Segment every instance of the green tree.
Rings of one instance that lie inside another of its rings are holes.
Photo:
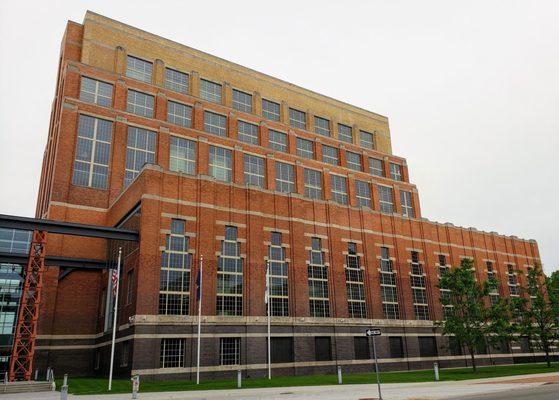
[[[551,347],[555,341],[559,340],[559,290],[555,287],[553,277],[546,277],[539,264],[534,267],[529,269],[526,286],[522,287],[521,292],[522,296],[514,300],[515,323],[518,333],[525,336],[534,343],[536,347],[545,353],[547,366],[551,367],[551,359],[550,355]]]
[[[441,302],[445,307],[449,307],[451,311],[447,314],[445,320],[436,322],[436,326],[441,329],[443,335],[452,335],[456,337],[457,342],[465,347],[470,356],[473,371],[476,372],[476,361],[475,356],[476,348],[480,348],[488,343],[493,344],[510,339],[511,332],[510,317],[510,308],[505,300],[500,300],[493,305],[489,305],[488,296],[494,282],[485,281],[480,283],[476,281],[473,259],[464,258],[459,266],[450,270],[440,279],[439,288],[450,290],[449,296],[441,296]]]

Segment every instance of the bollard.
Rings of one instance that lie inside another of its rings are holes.
[[[134,399],[134,400],[138,398],[137,396],[139,391],[140,381],[140,377],[139,375],[135,375],[135,376],[131,378],[132,382],[132,399]]]
[[[436,363],[435,361],[434,365],[435,381],[439,381],[439,369],[437,361]]]
[[[38,380],[38,376],[39,370],[37,369],[36,368],[34,376],[34,380],[36,381]]]
[[[46,381],[49,381],[50,377],[50,372],[51,368],[49,367],[47,367],[46,376]]]
[[[342,378],[342,371],[341,366],[339,366],[337,367],[338,377],[338,384],[342,384],[343,383]]]
[[[68,398],[68,374],[64,374],[63,383],[60,394],[60,400],[67,400]]]
[[[241,388],[242,386],[242,371],[239,369],[237,372],[237,388]]]
[[[8,383],[8,372],[6,371],[4,375],[4,385],[7,385]]]
[[[52,368],[50,368],[50,376],[49,381],[51,384],[51,390],[54,391],[56,390],[56,384],[54,374],[54,369]]]

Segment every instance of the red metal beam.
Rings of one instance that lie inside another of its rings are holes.
[[[17,322],[14,337],[14,342],[10,361],[8,379],[12,382],[16,380],[30,380],[32,373],[32,366],[35,349],[35,344],[37,333],[37,325],[39,314],[39,306],[41,299],[43,272],[45,268],[46,236],[46,231],[34,230],[29,254],[29,258],[25,274],[23,287]]]

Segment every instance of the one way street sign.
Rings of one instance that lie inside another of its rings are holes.
[[[379,336],[381,335],[381,331],[380,329],[376,329],[370,328],[366,330],[366,336]]]

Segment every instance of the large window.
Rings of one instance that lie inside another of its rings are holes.
[[[429,336],[427,337],[418,337],[419,343],[420,357],[436,357],[438,353],[437,350],[435,337]]]
[[[358,360],[359,359],[370,359],[370,354],[369,341],[368,337],[354,337],[354,358]]]
[[[305,139],[298,137],[296,142],[297,146],[297,154],[301,157],[310,159],[314,159],[314,145],[313,141]]]
[[[185,235],[186,221],[178,219],[172,219],[170,234],[166,235],[166,242],[165,249],[162,253],[162,259],[160,275],[159,304],[159,314],[168,315],[189,315],[190,286],[191,256],[188,252],[189,238]]]
[[[221,251],[218,257],[217,280],[217,315],[234,316],[239,316],[243,314],[243,259],[241,258],[240,249],[241,244],[238,240],[238,235],[237,228],[233,226],[225,226],[225,236],[221,243]]]
[[[204,79],[200,79],[200,97],[205,100],[216,103],[221,104],[222,100],[222,87],[220,84]]]
[[[220,338],[220,365],[240,365],[241,361],[241,338],[232,338],[228,337],[226,338]]]
[[[289,112],[290,126],[296,128],[302,129],[306,129],[306,113],[302,111],[296,110],[298,109],[289,108]]]
[[[185,127],[191,127],[192,117],[192,107],[172,101],[168,101],[167,112],[167,118],[168,122],[179,125]]]
[[[356,195],[357,205],[372,208],[371,194],[370,183],[363,181],[357,180],[355,181]]]
[[[146,117],[153,118],[154,108],[154,97],[150,95],[144,93],[129,89],[127,96],[127,112]]]
[[[220,136],[226,136],[226,130],[227,118],[220,114],[215,113],[208,111],[204,111],[204,130],[209,133],[211,133]]]
[[[359,154],[347,151],[346,153],[347,167],[353,170],[358,171],[362,171],[362,166],[361,155]]]
[[[189,174],[195,174],[196,170],[196,144],[194,141],[174,136],[170,136],[170,170],[173,171]]]
[[[390,355],[391,358],[404,358],[404,354],[403,343],[402,337],[395,336],[393,337],[389,337],[389,341]]]
[[[80,100],[85,102],[97,104],[106,107],[110,107],[112,103],[113,84],[111,84],[92,79],[84,76],[83,75],[81,79],[80,94]]]
[[[160,368],[184,368],[185,339],[162,339],[160,346]]]
[[[333,165],[339,165],[339,150],[336,148],[331,146],[323,145],[322,146],[322,161]]]
[[[330,121],[327,119],[316,116],[314,118],[314,129],[315,133],[330,137],[331,134],[330,131]]]
[[[349,126],[341,124],[338,124],[338,139],[345,142],[349,143],[353,143],[353,135],[352,128]]]
[[[270,101],[265,99],[262,99],[262,116],[265,118],[275,121],[280,121],[280,104],[275,102]]]
[[[238,128],[237,133],[238,140],[247,143],[258,145],[259,143],[259,137],[258,126],[244,121],[238,120],[237,125]]]
[[[324,257],[324,253],[321,246],[321,238],[311,238],[311,248],[309,251],[308,276],[310,311],[310,315],[313,317],[330,317],[329,306],[328,275],[328,268],[325,264]]]
[[[347,178],[342,176],[332,174],[330,175],[331,181],[331,192],[332,200],[340,204],[346,205],[348,204],[347,185]]]
[[[156,132],[154,132],[140,128],[128,126],[128,133],[125,174],[124,186],[128,186],[137,175],[138,175],[145,164],[151,164],[155,163],[156,137]]]
[[[127,61],[126,76],[135,79],[148,83],[151,83],[152,79],[153,64],[150,62],[131,56],[127,56]]]
[[[272,149],[283,152],[287,152],[288,150],[287,139],[287,134],[282,132],[280,132],[273,130],[269,130],[269,147]]]
[[[379,159],[373,158],[369,158],[369,171],[371,175],[383,177],[384,176],[384,172],[383,161]]]
[[[408,191],[400,191],[400,198],[402,210],[402,214],[405,216],[410,217],[415,217],[413,205],[412,200],[412,193]]]
[[[426,280],[421,262],[419,260],[419,253],[416,251],[411,251],[411,264],[410,283],[412,291],[413,302],[415,318],[418,320],[429,320],[429,312],[426,287]]]
[[[244,154],[244,180],[245,184],[250,185],[256,186],[261,188],[265,188],[265,163],[263,158],[256,156],[248,154]]]
[[[295,191],[295,182],[294,167],[293,165],[276,161],[275,166],[276,177],[275,181],[276,191],[284,193],[291,193]]]
[[[402,181],[401,167],[399,164],[391,163],[390,164],[390,173],[391,179],[398,181]]]
[[[346,256],[346,265],[345,270],[348,305],[348,310],[350,318],[366,318],[365,296],[364,289],[364,270],[360,264],[360,258],[357,254],[357,247],[356,243],[349,242],[348,245],[348,253]]]
[[[322,190],[322,175],[320,171],[309,169],[304,169],[304,182],[305,196],[312,199],[323,199]]]
[[[269,265],[270,293],[269,301],[271,302],[270,307],[272,316],[289,316],[288,285],[288,264],[285,260],[285,249],[282,243],[282,234],[279,232],[271,232],[271,242],[269,248],[269,256],[268,261]]]
[[[221,147],[214,146],[210,146],[209,170],[210,176],[211,176],[218,180],[226,182],[231,182],[232,178],[232,151]]]
[[[440,254],[438,256],[439,280],[439,284],[441,279],[447,274],[450,269],[450,265],[447,265],[446,255]],[[440,296],[441,300],[450,300],[451,293],[449,289],[440,288]],[[445,318],[452,312],[452,305],[443,305],[443,314]]]
[[[188,94],[189,88],[189,78],[188,74],[173,69],[167,68],[165,70],[165,88],[184,94]]]
[[[392,188],[386,186],[378,185],[379,198],[380,206],[380,211],[383,213],[387,213],[389,214],[394,212],[393,197]]]
[[[78,133],[73,174],[73,184],[101,189],[107,188],[108,175],[109,169],[109,160],[111,151],[112,133],[112,122],[84,115],[79,115]]]
[[[293,342],[293,337],[271,337],[271,363],[289,363],[294,361]]]
[[[381,295],[384,317],[387,319],[400,319],[396,279],[396,275],[392,267],[392,261],[389,255],[389,248],[384,246],[380,248],[380,275]]]
[[[361,147],[369,149],[374,149],[373,134],[368,132],[362,131],[360,131],[360,141]]]
[[[486,261],[487,273],[487,279],[489,283],[490,287],[490,291],[489,295],[490,301],[492,305],[496,304],[499,300],[498,279],[497,271],[495,269],[492,261]]]
[[[332,360],[331,339],[330,337],[315,337],[315,361],[328,361]]]
[[[233,108],[239,111],[250,113],[252,113],[252,95],[235,89],[232,90],[233,95],[232,104]]]
[[[507,264],[506,268],[508,287],[510,296],[515,297],[519,296],[518,280],[512,264]]]

